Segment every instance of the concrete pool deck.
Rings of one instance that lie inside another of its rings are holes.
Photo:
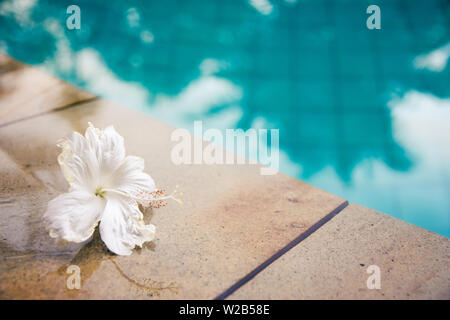
[[[285,175],[261,176],[256,165],[174,165],[170,158],[172,127],[151,117],[93,96],[45,73],[0,54],[0,299],[200,299],[228,298],[233,299],[357,299],[450,298],[450,239],[436,234],[358,205],[348,205],[346,200]],[[172,201],[167,207],[148,212],[145,217],[157,227],[156,240],[127,257],[114,256],[107,251],[96,232],[91,242],[58,246],[46,233],[41,219],[48,201],[68,189],[56,160],[59,150],[56,146],[56,140],[72,131],[84,132],[89,121],[100,127],[112,124],[125,139],[127,153],[145,158],[146,172],[151,174],[160,188],[170,191],[178,184],[184,193],[182,206]],[[81,271],[81,289],[69,290],[66,285],[68,265],[78,265]],[[368,265],[378,265],[381,272],[381,289],[367,289]]]

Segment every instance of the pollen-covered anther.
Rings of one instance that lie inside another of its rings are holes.
[[[139,204],[146,208],[158,208],[165,207],[167,204],[166,199],[172,199],[182,204],[181,200],[174,197],[178,190],[174,190],[169,196],[161,189],[157,189],[151,192],[147,191],[140,191],[136,199]]]

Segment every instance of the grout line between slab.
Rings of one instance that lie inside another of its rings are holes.
[[[93,97],[87,99],[81,100],[65,105],[58,107],[54,109],[29,116],[19,119],[4,123],[5,124],[0,124],[0,128],[1,128],[26,120],[32,119],[41,116],[49,114],[55,112],[57,112],[71,108],[82,104],[91,102],[100,99],[97,97]]]
[[[328,214],[317,222],[307,230],[301,234],[289,243],[284,247],[278,251],[264,262],[258,266],[252,271],[238,281],[215,298],[215,300],[223,300],[225,299],[256,276],[258,274],[275,261],[291,249],[293,248],[312,234],[316,231],[323,225],[330,220],[344,209],[349,205],[348,201],[345,201],[342,203]]]

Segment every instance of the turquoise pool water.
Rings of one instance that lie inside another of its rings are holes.
[[[281,171],[348,199],[450,237],[450,76],[448,58],[450,54],[450,2],[437,0],[420,1],[404,0],[375,1],[313,0],[309,1],[239,0],[215,1],[202,0],[130,1],[72,1],[81,8],[81,30],[66,29],[66,3],[59,1],[23,0],[19,1],[0,1],[0,49],[20,60],[43,68],[87,90],[131,107],[140,109],[177,126],[189,127],[194,120],[203,120],[208,126],[222,129],[260,127],[280,129]],[[372,3],[381,8],[381,30],[368,30],[366,9]]]

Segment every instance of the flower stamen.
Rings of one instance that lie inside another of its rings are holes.
[[[157,189],[151,192],[142,190],[135,195],[118,190],[114,189],[103,189],[102,194],[107,191],[121,195],[136,201],[139,204],[146,208],[158,208],[166,206],[167,204],[166,200],[171,199],[181,204],[183,204],[181,200],[175,197],[175,194],[177,194],[177,190],[179,186],[177,185],[175,190],[171,194],[167,195],[164,191],[165,190]],[[182,194],[180,192],[180,197]]]

